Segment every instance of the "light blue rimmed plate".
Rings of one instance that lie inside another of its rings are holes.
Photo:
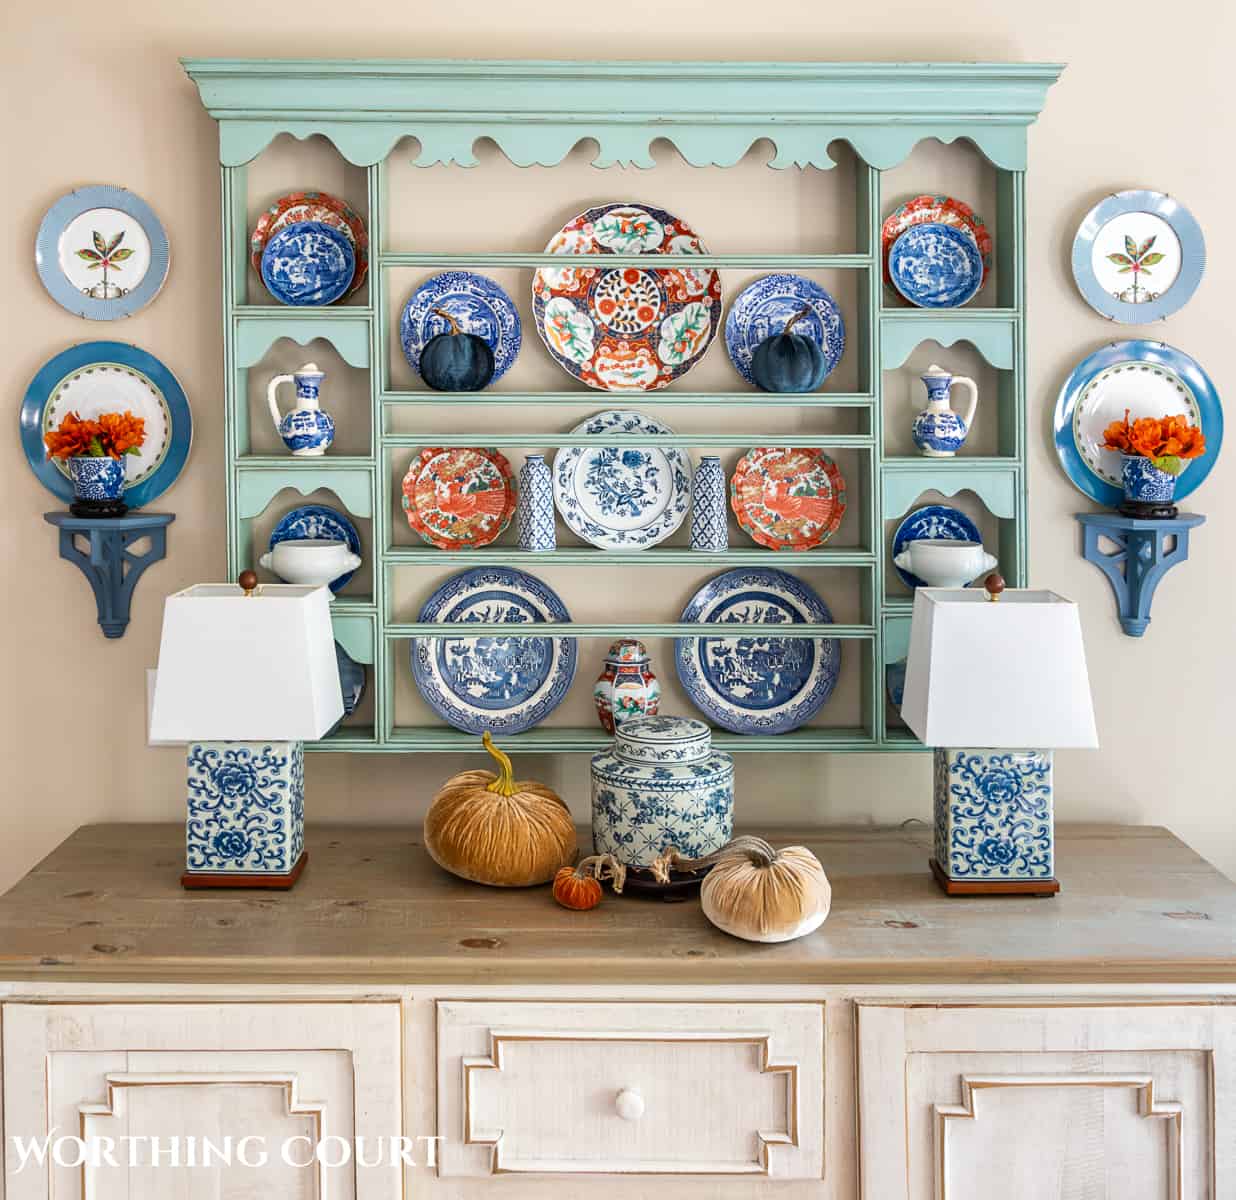
[[[756,347],[769,337],[782,333],[788,322],[806,307],[811,311],[794,325],[794,333],[812,339],[821,349],[829,375],[840,361],[845,345],[845,324],[838,304],[829,292],[810,278],[790,273],[776,273],[757,279],[741,292],[731,306],[725,324],[726,346],[733,364],[745,381],[754,385],[750,366]]]
[[[984,277],[982,256],[971,233],[943,223],[925,223],[909,227],[897,238],[889,252],[888,269],[893,286],[909,302],[919,307],[934,309],[954,308],[965,304],[977,293]]]
[[[898,526],[894,534],[890,555],[893,559],[901,553],[910,542],[921,540],[950,540],[982,543],[981,533],[973,521],[961,510],[946,505],[928,505],[915,510],[906,516]],[[894,569],[904,584],[911,589],[928,585],[920,578],[894,564]]]
[[[1175,498],[1182,499],[1197,489],[1212,470],[1221,449],[1223,434],[1223,416],[1220,398],[1211,379],[1192,357],[1159,341],[1131,340],[1106,345],[1080,362],[1069,375],[1059,393],[1054,415],[1054,437],[1058,457],[1067,476],[1082,492],[1106,507],[1115,508],[1123,501],[1120,453],[1103,448],[1103,431],[1114,421],[1123,419],[1127,408],[1131,419],[1179,415],[1200,426],[1206,442],[1206,454],[1188,462],[1176,485]]]
[[[481,337],[489,346],[494,356],[494,371],[490,384],[500,378],[513,364],[520,350],[522,335],[520,318],[514,302],[501,286],[487,276],[465,271],[449,271],[435,276],[418,286],[405,305],[400,320],[400,342],[407,361],[418,374],[421,351],[431,338],[449,331],[449,323],[431,310],[438,308],[450,313],[464,332]]]
[[[410,642],[410,657],[414,681],[430,708],[454,727],[478,735],[488,730],[496,736],[509,736],[535,726],[560,704],[571,685],[578,661],[575,638],[549,637],[417,637]],[[487,567],[460,572],[437,589],[422,608],[418,622],[522,624],[571,621],[568,611],[553,589],[532,575],[513,568]]]
[[[165,230],[150,206],[135,194],[114,185],[94,185],[74,190],[56,201],[45,214],[36,237],[36,268],[49,294],[66,310],[89,320],[110,320],[130,316],[150,303],[161,290],[169,270],[169,243]]]
[[[47,459],[43,434],[59,425],[66,412],[75,412],[86,420],[107,412],[130,412],[143,419],[146,437],[138,455],[126,456],[125,503],[134,510],[150,503],[171,487],[183,469],[192,444],[193,420],[185,393],[171,371],[154,356],[130,344],[110,341],[91,341],[74,346],[50,359],[37,373],[27,388],[20,414],[21,441],[30,466],[43,485],[66,502],[73,499],[73,487],[64,464]]]
[[[327,305],[342,297],[349,289],[355,273],[356,258],[351,239],[337,228],[319,221],[302,221],[284,227],[273,234],[266,243],[261,260],[261,277],[266,288],[275,299],[286,305],[299,307]]]
[[[287,513],[276,525],[270,536],[268,548],[272,550],[278,544],[284,541],[313,539],[345,542],[353,554],[361,555],[361,539],[355,526],[346,515],[327,505],[302,505]],[[354,575],[355,570],[337,577],[329,585],[332,593],[338,594]]]
[[[1098,313],[1123,323],[1147,323],[1169,316],[1187,303],[1200,283],[1205,265],[1205,245],[1201,227],[1188,209],[1166,194],[1148,190],[1131,190],[1110,195],[1089,211],[1080,226],[1073,242],[1072,267],[1075,280],[1084,298]]]
[[[781,734],[808,723],[832,695],[840,672],[840,643],[838,639],[778,638],[755,628],[744,635],[732,637],[681,637],[675,640],[675,660],[679,679],[688,697],[709,720],[729,731],[742,734]],[[807,583],[779,569],[737,568],[710,579],[689,601],[680,619],[684,622],[721,622],[749,626],[832,623],[832,615],[825,601]]]

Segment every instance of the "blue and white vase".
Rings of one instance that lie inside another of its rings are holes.
[[[321,457],[334,441],[335,427],[332,417],[319,407],[321,384],[326,375],[312,362],[293,373],[275,376],[268,385],[267,398],[272,420],[285,445],[294,457]],[[296,406],[286,414],[281,414],[278,404],[277,394],[279,387],[286,383],[293,383],[296,391]]]
[[[710,552],[722,552],[728,548],[728,533],[725,474],[718,456],[703,456],[694,477],[690,531],[691,549]]]
[[[80,456],[68,458],[68,469],[73,488],[74,500],[69,509],[74,515],[88,517],[122,516],[128,509],[122,498],[126,481],[126,461],[105,455],[100,457]]]
[[[928,457],[953,457],[962,446],[972,426],[978,398],[977,385],[968,377],[956,377],[933,363],[920,378],[927,390],[927,405],[915,416],[912,426],[912,438],[921,454]],[[950,404],[952,387],[960,387],[969,393],[969,403],[964,416],[954,413]]]
[[[556,547],[556,532],[551,471],[542,454],[528,454],[520,471],[516,521],[519,544],[522,550],[538,552],[553,551]]]
[[[609,853],[629,868],[648,868],[668,845],[692,859],[718,851],[731,837],[733,812],[733,760],[729,754],[711,751],[711,729],[699,720],[667,716],[645,716],[631,719],[618,726],[613,747],[594,756],[591,762],[593,840],[596,853]]]
[[[1121,511],[1127,515],[1166,518],[1175,517],[1177,510],[1173,503],[1178,475],[1158,469],[1149,458],[1138,455],[1125,455],[1122,459],[1122,479],[1124,498]]]

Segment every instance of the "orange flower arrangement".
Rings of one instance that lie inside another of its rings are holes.
[[[125,455],[137,455],[145,439],[144,420],[127,411],[122,414],[114,412],[101,414],[97,419],[82,420],[76,412],[67,413],[56,430],[47,432],[44,436],[48,457],[65,460],[75,457],[109,457],[118,460]]]
[[[1129,410],[1126,410],[1124,420],[1110,423],[1103,436],[1106,448],[1128,455],[1146,457],[1158,470],[1177,475],[1183,471],[1186,461],[1200,456],[1206,451],[1204,436],[1200,428],[1191,424],[1182,416],[1146,417],[1129,422]]]

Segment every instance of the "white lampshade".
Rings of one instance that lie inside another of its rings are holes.
[[[997,601],[990,601],[985,590],[918,588],[915,595],[901,716],[923,744],[936,747],[1039,748],[1096,747],[1098,743],[1077,604],[1048,591],[1006,589]]]
[[[155,741],[304,741],[322,737],[342,716],[344,710],[326,587],[265,584],[249,597],[236,585],[202,584],[167,597],[149,736]]]

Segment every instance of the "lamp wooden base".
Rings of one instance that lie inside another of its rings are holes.
[[[288,890],[296,883],[303,871],[308,859],[308,852],[304,851],[290,871],[281,874],[265,873],[240,874],[230,873],[185,872],[181,877],[181,886],[186,889],[263,889]]]
[[[981,880],[955,880],[949,877],[934,856],[930,861],[930,866],[937,883],[944,892],[951,896],[984,895],[1025,895],[1046,897],[1057,894],[1060,890],[1059,880],[1053,878],[1015,880],[1003,879]]]

